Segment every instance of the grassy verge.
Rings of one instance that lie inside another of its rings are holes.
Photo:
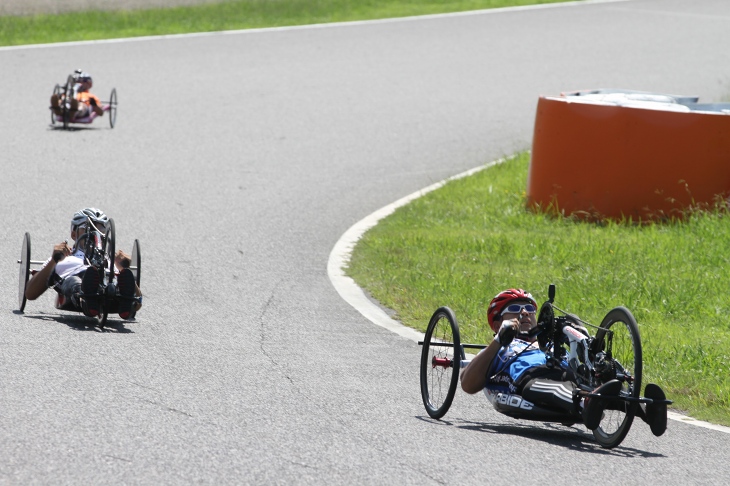
[[[486,322],[486,305],[497,292],[510,286],[529,289],[540,303],[547,299],[548,284],[557,284],[557,305],[597,325],[611,308],[622,304],[632,311],[639,322],[644,354],[645,382],[658,382],[675,402],[674,408],[701,419],[730,426],[730,299],[726,296],[730,283],[730,254],[726,248],[730,237],[730,219],[720,211],[693,214],[687,221],[643,226],[617,223],[595,224],[553,218],[525,210],[525,191],[529,155],[525,154],[465,179],[454,181],[400,209],[364,235],[354,251],[348,273],[384,305],[396,311],[398,320],[423,331],[434,309],[447,304],[457,313],[464,342],[488,342],[493,336]]]
[[[386,18],[537,4],[558,3],[567,0],[233,0],[225,2],[188,7],[110,12],[106,11],[92,11],[55,15],[15,16],[0,17],[0,45],[4,46],[142,36],[230,30]]]

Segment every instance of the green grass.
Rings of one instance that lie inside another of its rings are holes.
[[[56,15],[10,16],[0,17],[0,46],[4,46],[142,36],[244,29],[385,18],[537,4],[559,3],[567,0],[234,0],[225,2],[187,7],[124,11],[90,11]]]
[[[597,325],[611,308],[621,305],[628,307],[638,320],[643,342],[645,382],[658,382],[674,401],[674,408],[701,419],[730,426],[730,279],[730,218],[721,210],[693,213],[683,222],[641,225],[616,222],[597,224],[533,213],[525,209],[525,192],[529,153],[466,178],[454,181],[400,209],[365,234],[353,253],[347,273],[384,305],[396,311],[398,319],[407,325],[424,331],[432,312],[441,305],[449,305],[457,314],[464,342],[486,343],[493,337],[486,320],[486,306],[498,291],[512,286],[529,289],[540,303],[546,299],[549,283],[557,285],[556,305]]]

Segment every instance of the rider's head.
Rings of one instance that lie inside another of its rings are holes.
[[[499,330],[503,318],[517,318],[525,325],[521,327],[520,332],[526,332],[536,325],[536,317],[537,304],[531,294],[522,289],[513,289],[515,288],[502,291],[493,298],[488,307],[488,321],[490,326],[495,333]]]
[[[71,223],[71,228],[72,238],[76,240],[79,227],[83,227],[88,222],[89,222],[102,233],[106,233],[109,218],[101,210],[94,208],[85,208],[74,213]]]
[[[80,84],[79,91],[84,92],[90,90],[93,84],[92,78],[89,73],[80,71],[81,70],[76,70],[75,77],[77,82]]]

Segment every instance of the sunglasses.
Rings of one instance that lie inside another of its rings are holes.
[[[536,307],[531,304],[509,304],[501,313],[502,316],[506,313],[520,313],[523,309],[529,313],[536,313]]]

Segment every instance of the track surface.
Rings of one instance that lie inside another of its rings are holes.
[[[630,484],[646,478],[668,484],[724,482],[730,435],[672,421],[665,436],[655,439],[644,424],[636,423],[621,448],[603,451],[584,429],[514,421],[491,411],[483,397],[460,394],[443,422],[427,419],[418,389],[419,346],[369,322],[341,299],[327,277],[326,264],[334,243],[353,223],[390,202],[449,176],[529,146],[537,96],[579,88],[614,87],[699,95],[704,101],[719,100],[730,92],[730,6],[723,0],[635,0],[620,2],[367,24],[36,48],[0,50],[0,86],[13,93],[0,121],[2,246],[0,337],[0,482],[7,484],[52,483],[350,483],[403,484],[540,483],[557,474],[577,480]],[[52,244],[67,237],[70,214],[87,205],[103,207],[117,222],[117,247],[130,248],[134,237],[142,241],[145,306],[136,323],[117,323],[109,332],[97,332],[84,317],[53,310],[51,294],[28,304],[25,314],[17,314],[17,260],[24,231],[32,235],[34,260],[48,257]],[[66,132],[48,128],[47,102],[54,84],[77,66],[92,72],[100,96],[117,87],[120,109],[114,131],[100,118],[90,128]],[[520,465],[518,477],[506,472],[515,462]]]

